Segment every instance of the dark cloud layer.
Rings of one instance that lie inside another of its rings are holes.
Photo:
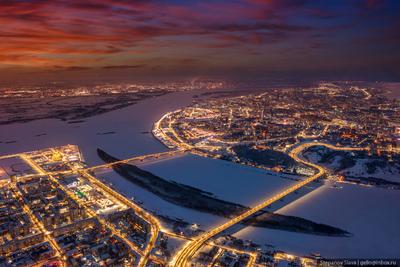
[[[160,66],[164,69],[173,68],[177,71],[181,68],[186,68],[188,63],[199,70],[242,68],[261,72],[265,70],[309,70],[316,69],[337,70],[341,68],[354,69],[375,65],[381,70],[399,67],[397,63],[400,57],[397,47],[400,43],[399,22],[400,3],[396,0],[331,0],[318,1],[296,0],[165,1],[93,0],[53,0],[19,1],[5,0],[0,2],[0,67],[19,66],[34,68],[52,68],[56,70],[121,69],[150,69]]]

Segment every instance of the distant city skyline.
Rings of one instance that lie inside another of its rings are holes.
[[[115,79],[153,77],[231,76],[236,77],[278,76],[300,77],[397,80],[400,76],[400,51],[399,18],[400,2],[393,0],[382,1],[370,0],[345,1],[269,0],[199,1],[154,1],[92,0],[83,2],[75,0],[0,1],[1,38],[0,49],[0,82],[25,80],[34,81],[61,79],[79,80],[84,79]]]

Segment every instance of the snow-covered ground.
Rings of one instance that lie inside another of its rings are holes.
[[[395,182],[400,182],[400,167],[397,163],[392,166],[388,165],[383,168],[377,166],[375,172],[371,173],[367,173],[367,163],[371,162],[370,160],[364,159],[359,159],[361,160],[357,160],[356,164],[352,167],[346,169],[342,171],[343,174],[348,175],[359,177],[373,177]]]
[[[373,162],[374,158],[358,158],[353,167],[346,168],[340,171],[341,174],[353,176],[358,177],[369,177],[378,178],[394,182],[400,182],[400,168],[399,163],[395,163],[393,162],[382,167],[377,164],[374,173],[368,173],[368,164]],[[329,160],[329,162],[322,163],[318,163],[321,159],[321,153],[311,152],[304,153],[308,160],[322,165],[332,170],[339,170],[341,165],[340,162],[343,158],[342,156],[336,156]],[[320,151],[328,151],[326,148]]]
[[[278,212],[285,215],[292,215],[338,227],[352,233],[353,237],[327,237],[250,227],[239,232],[236,236],[245,239],[250,239],[261,244],[273,244],[276,248],[300,255],[305,255],[317,252],[326,257],[353,257],[378,258],[382,257],[400,258],[400,192],[396,190],[391,190],[347,184],[340,184],[341,188],[333,188],[329,182],[322,187],[282,208]]]

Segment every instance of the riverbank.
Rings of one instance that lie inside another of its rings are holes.
[[[194,187],[172,181],[168,181],[150,172],[144,170],[134,165],[122,163],[113,165],[113,169],[124,178],[165,200],[176,205],[211,214],[227,218],[232,218],[249,210],[249,208],[239,204],[230,202],[216,198],[212,193],[204,191]],[[266,212],[242,223],[248,226],[250,225],[260,227],[264,227],[311,234],[334,236],[349,236],[349,233],[341,229],[327,225],[320,224],[300,218],[292,216],[285,216]],[[106,163],[110,163],[120,160],[99,149],[97,151],[100,158]]]

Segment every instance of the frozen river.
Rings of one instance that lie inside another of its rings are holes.
[[[202,157],[195,155],[189,155],[150,164],[140,165],[140,167],[153,173],[165,179],[192,186],[207,192],[211,193],[218,198],[224,200],[248,206],[253,206],[270,195],[274,195],[292,184],[294,180],[284,179],[277,175],[258,169],[239,165],[229,162]],[[116,173],[112,171],[98,173],[97,175],[129,197],[133,197],[148,209],[164,215],[182,219],[189,222],[200,224],[203,229],[209,229],[226,220],[223,218],[189,209],[185,208],[169,203],[121,177]]]
[[[316,190],[279,210],[280,214],[297,216],[312,220],[316,222],[334,225],[350,232],[353,236],[344,238],[340,237],[328,237],[286,232],[277,230],[261,229],[249,227],[236,234],[239,238],[249,239],[264,244],[272,245],[279,249],[283,248],[287,251],[297,254],[308,254],[317,252],[326,257],[338,257],[352,258],[356,257],[371,258],[400,258],[400,211],[400,192],[396,190],[390,190],[378,188],[345,184],[340,188],[335,188],[328,183]]]
[[[75,144],[79,146],[88,164],[93,165],[101,162],[96,153],[96,148],[101,148],[114,155],[121,158],[137,155],[162,151],[166,151],[166,148],[149,133],[142,132],[151,132],[152,124],[166,112],[190,104],[192,100],[192,96],[199,92],[179,92],[169,94],[156,98],[146,99],[132,106],[93,117],[89,118],[83,123],[71,124],[55,119],[51,119],[39,120],[26,123],[19,123],[0,126],[0,144],[0,154],[6,154],[34,150],[67,144]],[[115,132],[115,134],[102,134],[100,133]],[[13,143],[3,143],[9,141],[17,141]],[[46,134],[38,137],[35,135]]]
[[[240,237],[274,245],[278,249],[289,251],[299,255],[319,252],[328,257],[400,257],[400,193],[395,191],[346,185],[343,189],[334,189],[327,185],[296,201],[279,211],[283,214],[292,215],[342,228],[355,235],[348,238],[326,237],[307,235],[275,230],[248,228],[238,233]],[[87,119],[84,123],[70,124],[57,120],[42,120],[25,123],[0,126],[0,154],[6,154],[27,151],[68,144],[75,144],[79,146],[88,164],[93,165],[101,163],[95,149],[100,148],[119,158],[125,158],[130,156],[165,151],[165,147],[150,134],[153,123],[165,113],[190,104],[196,92],[180,92],[145,100],[135,105]],[[250,206],[272,195],[291,184],[291,180],[281,178],[257,169],[233,164],[228,162],[190,155],[146,165],[142,167],[162,177],[199,188],[212,193],[222,199]],[[204,229],[209,229],[225,219],[180,207],[167,202],[125,180],[113,172],[101,174],[103,178],[112,183],[115,188],[141,202],[147,209],[201,224]],[[98,134],[106,132],[115,132],[115,134]],[[36,136],[45,133],[46,135]]]

